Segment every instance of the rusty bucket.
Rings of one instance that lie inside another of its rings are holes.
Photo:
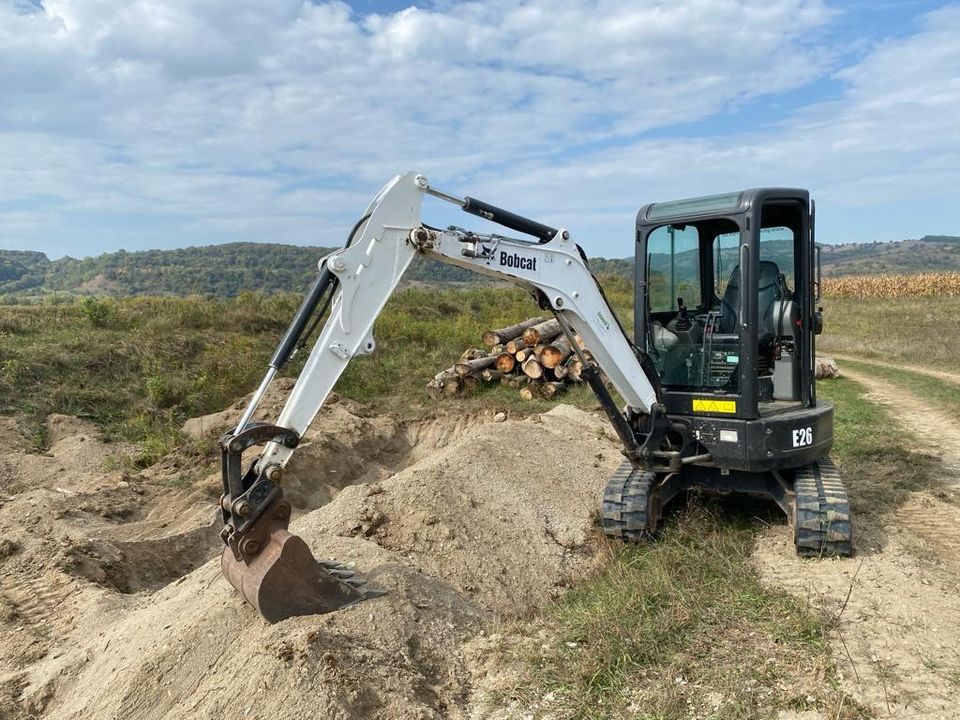
[[[318,561],[302,538],[288,532],[289,506],[281,499],[276,506],[257,520],[237,545],[228,544],[221,557],[221,568],[225,577],[268,622],[274,623],[290,617],[331,612],[380,593],[358,589],[359,580],[339,563]]]

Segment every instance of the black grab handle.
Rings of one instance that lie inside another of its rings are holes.
[[[558,230],[533,220],[524,217],[482,201],[466,196],[462,207],[464,211],[525,234],[531,235],[538,238],[541,244],[549,242],[557,234]]]

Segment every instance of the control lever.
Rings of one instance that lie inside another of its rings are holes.
[[[693,326],[688,316],[688,312],[682,297],[677,297],[678,313],[675,323],[675,330],[682,332],[688,331]]]

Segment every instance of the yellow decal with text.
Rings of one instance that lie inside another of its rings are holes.
[[[721,413],[736,414],[736,400],[693,399],[692,404],[692,408],[693,412],[713,413]]]

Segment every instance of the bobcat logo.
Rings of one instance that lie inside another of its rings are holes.
[[[536,271],[537,258],[525,258],[516,253],[509,253],[501,250],[499,258],[499,265],[524,270],[531,270]]]

